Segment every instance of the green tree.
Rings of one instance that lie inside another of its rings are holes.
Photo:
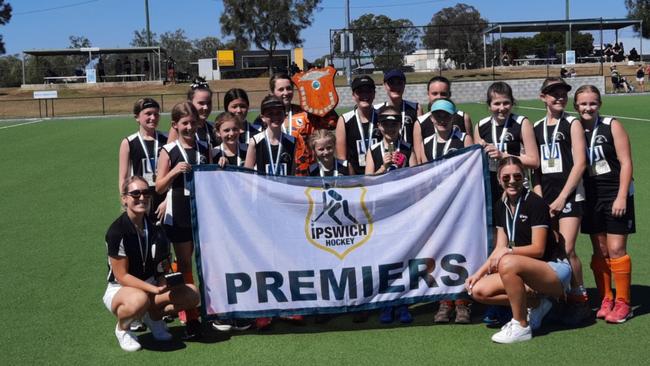
[[[434,14],[425,32],[422,42],[429,49],[446,49],[449,57],[459,63],[465,63],[467,67],[476,67],[481,64],[483,57],[483,48],[482,33],[486,28],[488,24],[486,20],[482,18],[480,12],[472,6],[463,3],[459,3],[452,7],[447,7]]]
[[[189,72],[190,70],[190,62],[195,62],[196,60],[192,59],[192,41],[187,38],[183,29],[178,29],[172,32],[171,31],[160,34],[160,46],[166,50],[167,56],[173,57],[176,63],[176,71]]]
[[[634,25],[634,30],[641,33],[642,37],[646,38],[650,38],[650,0],[625,0],[625,5],[628,11],[627,17],[631,19],[643,21],[643,27],[641,30],[639,25]]]
[[[147,47],[148,45],[147,37],[147,33],[145,29],[140,30],[134,30],[134,36],[130,44],[133,47]],[[160,44],[157,34],[155,32],[151,32],[152,43],[151,46],[159,46]]]
[[[4,25],[8,23],[9,22],[11,18],[12,8],[10,4],[9,3],[5,3],[5,0],[0,0],[0,25]],[[4,54],[6,51],[4,46],[3,37],[4,36],[0,35],[0,54]]]
[[[384,15],[377,15],[369,13],[361,16],[350,23],[350,28],[353,35],[354,47],[353,55],[357,65],[363,65],[363,58],[372,58],[375,68],[383,69],[398,68],[404,64],[404,56],[416,50],[420,33],[409,19],[398,19],[394,20]],[[335,50],[340,50],[340,32],[336,32],[333,41]]]
[[[0,87],[16,87],[21,85],[22,81],[22,63],[20,58],[16,55],[9,55],[0,57]]]
[[[218,38],[209,36],[204,38],[192,41],[193,48],[192,51],[192,57],[195,61],[201,58],[215,58],[217,50],[224,49],[224,45]]]
[[[254,45],[268,54],[269,66],[271,66],[274,52],[281,45],[301,46],[303,41],[300,37],[301,31],[312,24],[314,11],[320,10],[318,6],[322,0],[277,0],[273,1],[263,0],[223,0],[224,10],[220,18],[221,30],[223,34],[233,36],[238,43]]]

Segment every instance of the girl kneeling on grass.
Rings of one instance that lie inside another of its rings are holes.
[[[532,339],[532,331],[540,328],[543,318],[553,305],[546,297],[540,298],[536,295],[541,294],[556,298],[564,298],[570,287],[571,267],[564,253],[564,248],[557,244],[550,228],[551,222],[548,207],[538,195],[525,189],[523,185],[524,167],[517,157],[507,157],[499,162],[497,172],[499,182],[504,191],[504,195],[495,208],[497,235],[495,249],[479,270],[467,279],[465,285],[468,292],[477,301],[492,305],[510,305],[514,318],[491,337],[495,343],[512,343]]]
[[[163,231],[147,216],[152,192],[145,179],[139,176],[130,176],[123,181],[121,192],[121,201],[125,212],[111,224],[106,235],[106,241],[109,263],[108,285],[103,298],[105,306],[119,319],[114,331],[121,348],[126,351],[138,351],[141,347],[136,336],[128,330],[134,320],[143,318],[157,341],[168,341],[173,338],[161,316],[196,307],[199,302],[198,290],[192,285],[183,285],[168,287],[163,276],[169,267],[169,242]]]

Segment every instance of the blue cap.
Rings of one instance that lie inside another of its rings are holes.
[[[396,69],[392,69],[384,73],[384,82],[386,82],[391,79],[394,78],[398,78],[405,81],[406,79],[405,74],[400,70]]]
[[[456,107],[455,106],[451,101],[443,99],[437,99],[431,106],[430,110],[431,112],[438,111],[444,111],[452,115],[456,113],[457,111]]]

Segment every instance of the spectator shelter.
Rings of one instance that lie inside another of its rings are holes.
[[[144,69],[137,73],[130,72],[132,69],[126,69],[121,72],[112,72],[112,66],[104,65],[105,72],[101,79],[107,81],[151,80],[163,80],[163,73],[161,72],[163,65],[162,54],[167,53],[160,47],[147,47],[113,48],[86,47],[86,48],[53,49],[45,50],[35,50],[23,51],[22,60],[23,86],[26,82],[25,69],[25,55],[36,57],[69,56],[88,56],[88,64],[95,58],[105,55],[126,55],[145,54],[150,62],[148,71]],[[75,82],[79,81],[84,82],[87,80],[87,75],[43,75],[44,83],[55,82]],[[100,81],[100,76],[98,71],[97,81]]]
[[[615,34],[615,42],[618,43],[618,33],[620,29],[636,25],[642,28],[643,24],[643,20],[593,18],[595,19],[579,19],[536,21],[494,23],[483,33],[484,47],[484,66],[488,66],[487,45],[487,37],[490,37],[490,42],[493,46],[494,51],[498,52],[503,49],[502,40],[503,33],[531,33],[554,32],[569,32],[586,31],[597,32],[601,51],[604,50],[603,39],[603,32],[607,30],[614,30]],[[511,60],[516,64],[519,62],[527,62],[546,64],[553,63],[557,61],[564,63],[564,60],[559,57],[563,55],[550,55],[544,58]],[[603,60],[602,55],[584,55],[578,58],[578,61],[589,61],[600,62],[602,67]],[[641,40],[639,53],[643,56],[643,49],[642,36]],[[567,49],[572,50],[570,36],[569,36]],[[499,35],[498,44],[495,44],[494,35]]]

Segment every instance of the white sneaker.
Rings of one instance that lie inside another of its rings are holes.
[[[532,331],[530,326],[522,327],[520,323],[514,319],[513,319],[508,323],[497,333],[492,336],[492,341],[498,343],[507,344],[525,341],[532,339]]]
[[[118,340],[120,346],[124,351],[131,352],[137,351],[141,349],[141,346],[137,339],[138,337],[129,331],[119,329],[119,322],[115,329],[115,334]]]
[[[170,333],[166,324],[162,319],[154,321],[150,318],[149,313],[146,313],[143,318],[143,321],[151,331],[153,337],[158,341],[170,341],[173,337],[171,333]]]
[[[541,326],[544,318],[548,313],[552,307],[551,301],[546,298],[542,298],[538,307],[534,308],[528,308],[528,316],[529,326],[532,331],[538,330]]]

